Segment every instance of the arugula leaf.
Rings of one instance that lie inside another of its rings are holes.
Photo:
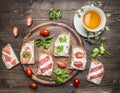
[[[48,49],[50,45],[51,44],[45,44],[43,45],[44,49]]]
[[[42,39],[37,39],[36,41],[35,39],[36,46],[39,47],[44,45],[44,43]]]
[[[100,51],[98,48],[94,48],[91,53],[91,57],[95,58],[99,55]]]
[[[95,58],[98,57],[102,56],[102,55],[106,54],[110,56],[112,56],[112,54],[107,51],[106,51],[104,43],[101,43],[100,46],[99,50],[98,48],[94,48],[91,53],[91,57]]]
[[[35,41],[37,47],[43,46],[45,48],[43,49],[48,49],[51,44],[51,43],[53,39],[53,38],[54,37],[50,36],[45,38],[40,38],[36,40]]]
[[[65,35],[64,37],[60,37],[59,40],[60,43],[63,43],[67,41],[67,37]]]
[[[59,83],[64,83],[65,82],[63,78],[59,77],[58,76],[55,80],[56,83],[61,84]]]
[[[23,52],[22,56],[25,58],[28,58],[30,56],[30,52]]]
[[[50,36],[45,39],[45,44],[50,44],[52,42],[53,38],[53,37]]]
[[[55,69],[54,72],[57,76],[55,80],[55,82],[61,84],[59,83],[64,83],[66,78],[70,77],[69,76],[69,75],[64,69],[58,68],[59,69]]]
[[[49,16],[50,20],[61,18],[62,18],[62,11],[58,9],[50,8],[49,12]]]
[[[64,48],[63,45],[60,45],[56,47],[56,51],[59,53],[63,51]]]

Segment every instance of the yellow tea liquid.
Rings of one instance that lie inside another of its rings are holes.
[[[92,10],[90,11],[89,11],[84,15],[83,20],[84,23],[86,27],[90,29],[94,29],[98,27],[100,25],[101,19],[100,15],[96,12]]]

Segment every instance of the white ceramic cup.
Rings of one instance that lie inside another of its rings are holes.
[[[104,12],[99,8],[94,6],[89,6],[91,7],[86,7],[84,11],[83,12],[82,17],[81,15],[82,23],[83,27],[88,31],[92,32],[96,32],[99,31],[105,27],[106,21],[106,17]],[[85,14],[90,11],[94,11],[98,13],[101,19],[100,25],[94,29],[91,29],[87,27],[86,26],[84,23],[83,19]]]

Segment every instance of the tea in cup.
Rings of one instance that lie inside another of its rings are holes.
[[[104,28],[104,27],[106,23],[106,17],[104,13],[101,9],[94,6],[89,6],[91,7],[86,7],[83,13],[81,18],[82,20],[82,24],[86,30],[90,31],[91,32],[95,32],[99,31]]]

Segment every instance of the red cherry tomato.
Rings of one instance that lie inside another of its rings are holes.
[[[76,52],[75,55],[76,58],[83,58],[84,56],[84,54],[80,52]]]
[[[77,78],[76,77],[73,81],[73,85],[76,87],[79,87],[80,83],[80,80]]]
[[[40,31],[40,35],[44,36],[48,36],[50,32],[49,30],[45,29],[41,29]]]
[[[29,82],[28,86],[33,89],[34,89],[38,88],[38,84],[34,82]]]
[[[33,73],[32,72],[31,68],[30,67],[26,67],[25,71],[27,76],[31,77]]]

